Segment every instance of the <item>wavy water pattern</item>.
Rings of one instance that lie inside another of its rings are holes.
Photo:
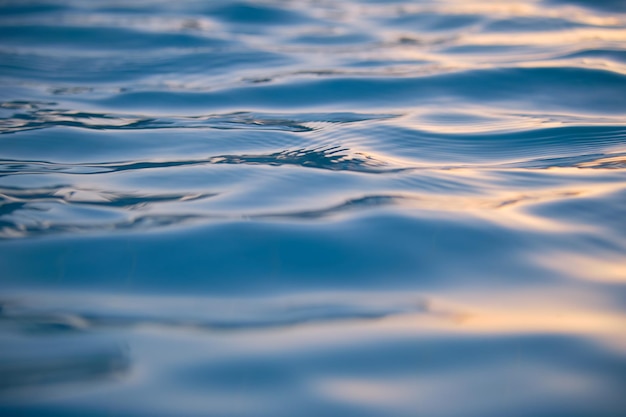
[[[224,0],[214,1],[0,0],[0,416],[242,416],[616,417],[626,414],[624,394],[626,367],[626,9],[620,0],[392,0]]]
[[[323,114],[286,115],[274,114],[258,114],[247,112],[238,112],[229,114],[186,117],[163,117],[151,118],[134,115],[104,114],[52,109],[43,106],[53,106],[57,103],[13,102],[0,103],[0,108],[7,109],[17,109],[25,111],[24,113],[14,113],[11,117],[3,118],[0,127],[0,132],[5,134],[37,129],[42,129],[63,126],[99,130],[120,130],[182,128],[228,129],[242,129],[271,130],[295,132],[306,132],[315,130],[315,123],[337,124],[389,118],[394,115],[376,115],[345,113]]]

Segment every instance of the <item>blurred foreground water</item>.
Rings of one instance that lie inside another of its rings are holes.
[[[626,3],[618,0],[474,1],[295,0],[257,1],[0,1],[0,416],[302,416],[617,417],[626,415]]]

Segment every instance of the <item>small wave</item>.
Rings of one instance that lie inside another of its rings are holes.
[[[555,57],[554,59],[581,58],[583,59],[588,58],[598,58],[607,59],[613,62],[626,63],[626,51],[620,49],[614,48],[616,49],[578,49],[567,54]]]
[[[22,331],[33,332],[81,332],[89,330],[101,330],[111,327],[129,327],[152,326],[214,332],[219,331],[246,331],[289,327],[313,324],[326,324],[338,321],[350,321],[375,320],[393,316],[416,314],[446,315],[443,311],[433,310],[427,300],[422,298],[383,303],[370,300],[357,301],[353,300],[341,302],[332,297],[328,300],[321,299],[316,302],[286,299],[266,300],[232,300],[230,309],[201,308],[202,313],[190,313],[183,303],[176,310],[184,312],[179,317],[155,316],[150,306],[155,300],[141,298],[134,300],[136,307],[131,308],[125,313],[119,309],[113,315],[102,309],[83,310],[58,306],[42,308],[23,301],[7,300],[1,301],[0,319],[4,324],[13,326]],[[225,300],[215,299],[216,306],[221,306]]]
[[[386,162],[378,160],[364,153],[356,152],[351,154],[349,149],[338,146],[320,148],[289,150],[263,155],[224,155],[211,158],[211,163],[218,164],[244,164],[277,166],[290,165],[335,171],[347,171],[363,173],[388,173],[401,171],[405,168],[390,167]]]
[[[626,168],[626,153],[621,153],[601,154],[585,154],[566,157],[544,158],[539,158],[511,164],[501,165],[502,166],[520,168],[538,169],[559,168],[566,168],[570,167],[574,168],[591,169],[621,169]]]
[[[233,2],[230,4],[213,6],[206,9],[206,14],[210,16],[232,24],[255,25],[260,25],[264,26],[271,25],[291,25],[307,23],[313,20],[308,16],[288,9],[283,7],[273,7],[269,5],[255,4],[243,2]]]
[[[385,162],[361,152],[351,152],[350,149],[339,146],[321,147],[320,148],[287,150],[264,154],[218,155],[202,159],[162,161],[140,161],[67,164],[42,161],[0,160],[0,176],[53,173],[76,174],[96,174],[164,168],[171,168],[198,165],[216,165],[225,164],[236,165],[240,164],[277,166],[292,165],[307,168],[375,174],[380,173],[390,173],[402,171],[404,167],[395,167]]]
[[[32,189],[0,187],[0,200],[2,204],[0,213],[5,214],[8,203],[19,204],[30,204],[40,202],[60,202],[81,205],[106,206],[116,208],[133,210],[153,204],[169,202],[192,201],[203,199],[215,196],[216,194],[210,193],[166,194],[134,193],[127,193],[116,191],[103,191],[95,189],[84,189],[65,186],[57,186],[55,187]]]
[[[534,110],[540,107],[545,111],[581,112],[595,114],[623,114],[626,109],[626,99],[619,93],[626,84],[626,76],[609,70],[601,69],[562,67],[475,69],[412,77],[337,77],[247,86],[230,86],[226,88],[202,93],[174,91],[144,91],[126,92],[92,100],[96,105],[124,109],[152,109],[161,108],[165,105],[191,110],[201,108],[207,109],[228,108],[236,109],[261,107],[275,109],[304,108],[311,109],[348,107],[366,112],[373,110],[395,112],[400,108],[437,104],[447,106],[475,105],[496,106],[503,108]],[[570,79],[577,79],[579,84],[571,85]]]
[[[298,220],[313,219],[318,219],[336,215],[342,213],[351,211],[376,207],[392,206],[406,200],[411,200],[411,198],[404,196],[382,195],[371,195],[358,198],[350,199],[340,204],[331,207],[314,210],[301,211],[270,214],[261,214],[248,216],[253,219],[294,219]]]
[[[134,130],[157,129],[196,129],[200,128],[211,129],[240,129],[271,130],[293,132],[307,132],[315,130],[314,124],[321,122],[332,124],[354,123],[363,121],[387,119],[396,116],[389,114],[325,113],[297,114],[280,114],[241,112],[200,116],[187,116],[149,117],[134,115],[103,113],[94,113],[57,109],[46,108],[57,103],[49,103],[33,101],[12,101],[0,103],[0,108],[25,110],[25,113],[18,113],[0,120],[0,134],[14,133],[24,131],[57,127],[70,127],[99,130]]]
[[[119,231],[133,232],[192,224],[203,224],[216,222],[267,221],[295,221],[299,222],[324,221],[344,215],[354,218],[361,212],[370,213],[382,209],[404,210],[417,217],[430,218],[436,213],[461,213],[465,215],[488,216],[495,222],[513,218],[530,223],[541,223],[541,216],[529,216],[519,213],[518,207],[526,208],[541,204],[562,202],[577,198],[589,192],[576,189],[564,190],[513,192],[487,196],[439,196],[435,194],[408,193],[395,195],[368,195],[348,199],[340,203],[307,209],[289,210],[276,207],[271,211],[250,207],[240,212],[213,210],[202,207],[198,208],[189,204],[207,198],[212,195],[159,196],[150,198],[133,196],[117,196],[118,201],[104,193],[67,191],[65,196],[52,195],[44,190],[23,192],[28,198],[11,196],[0,203],[0,239],[9,239],[72,233],[101,233]],[[167,203],[177,203],[182,203],[167,209]],[[503,207],[507,213],[498,213]]]
[[[84,384],[118,379],[130,371],[131,363],[125,352],[119,350],[101,351],[59,353],[55,356],[43,352],[25,357],[7,358],[0,357],[0,371],[4,377],[0,381],[0,399],[16,398],[14,396],[32,395],[34,390],[40,393],[42,389],[63,386],[69,384]]]
[[[27,48],[32,45],[38,48],[50,48],[61,47],[69,49],[91,49],[94,45],[94,39],[98,39],[99,51],[139,50],[184,47],[189,48],[225,46],[230,43],[220,39],[212,39],[187,33],[177,33],[141,32],[126,28],[88,27],[55,26],[42,24],[34,26],[22,25],[13,25],[5,23],[0,28],[0,37],[3,41],[3,48],[12,47]]]
[[[574,5],[579,6],[593,10],[594,9],[601,11],[608,12],[626,12],[626,5],[620,0],[596,0],[592,1],[586,0],[543,0],[543,2],[547,4],[566,5]]]
[[[97,88],[108,87],[119,90],[128,90],[129,87],[120,87],[115,84],[133,82],[132,89],[136,89],[145,83],[145,76],[148,72],[158,85],[162,88],[173,90],[185,86],[194,91],[211,89],[205,82],[198,86],[197,80],[203,81],[208,77],[223,77],[229,72],[242,71],[261,64],[271,66],[287,65],[292,61],[285,55],[269,52],[251,50],[244,48],[230,48],[226,50],[206,47],[201,50],[178,48],[166,53],[155,51],[121,57],[114,54],[100,54],[94,57],[86,57],[74,51],[63,55],[52,55],[46,50],[28,50],[17,53],[13,51],[0,49],[0,69],[6,78],[20,80],[29,79],[31,84],[43,82],[53,93],[71,90],[78,91],[91,91]]]
[[[377,127],[376,134],[385,134],[386,141],[368,140],[364,141],[370,149],[392,156],[423,163],[435,163],[451,165],[469,163],[476,166],[497,163],[502,165],[523,160],[578,157],[582,155],[610,153],[626,144],[626,130],[624,126],[600,125],[596,126],[582,125],[563,125],[554,127],[515,129],[509,131],[496,129],[507,124],[502,121],[491,125],[496,131],[446,133],[435,130],[422,130],[419,125],[407,127],[398,125]]]
[[[210,218],[206,216],[200,216],[192,214],[141,214],[131,217],[125,216],[115,221],[94,221],[93,218],[97,217],[97,213],[91,213],[92,218],[69,221],[48,220],[47,218],[31,219],[25,218],[14,222],[10,220],[0,220],[0,239],[26,238],[53,235],[76,234],[97,234],[110,232],[139,231],[146,231],[168,227],[185,225],[195,221]],[[47,211],[47,210],[35,207],[26,207],[32,211]],[[8,208],[13,211],[24,209],[24,206]]]

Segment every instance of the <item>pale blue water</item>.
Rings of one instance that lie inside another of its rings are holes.
[[[607,417],[626,416],[626,7],[624,1],[385,1],[381,0],[171,1],[0,1],[0,416],[104,416]]]

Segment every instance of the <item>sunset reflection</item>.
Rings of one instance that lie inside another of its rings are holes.
[[[0,416],[38,417],[616,417],[625,415],[626,323],[626,2],[617,0],[216,0],[212,1],[0,0]]]

